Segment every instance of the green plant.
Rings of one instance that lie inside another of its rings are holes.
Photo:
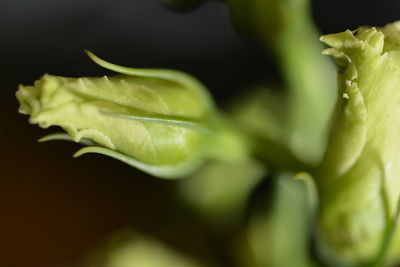
[[[305,0],[226,0],[233,22],[240,33],[256,42],[275,55],[283,77],[280,84],[261,84],[238,99],[225,112],[217,108],[207,90],[200,82],[188,74],[173,70],[127,68],[109,63],[88,52],[89,57],[98,64],[119,74],[113,77],[91,78],[68,78],[45,75],[32,86],[21,86],[17,93],[21,113],[30,115],[30,122],[43,127],[60,126],[66,133],[48,135],[40,140],[67,140],[81,143],[86,146],[74,154],[99,153],[119,160],[157,177],[170,179],[187,178],[177,181],[181,199],[199,214],[223,240],[230,240],[225,245],[232,262],[239,266],[392,266],[400,260],[400,231],[397,226],[400,212],[400,187],[398,153],[400,144],[397,140],[400,96],[398,92],[400,81],[400,23],[392,23],[382,28],[366,27],[320,37],[330,47],[322,52],[333,57],[338,67],[338,82],[333,62],[319,53],[323,49],[309,13],[309,2]],[[100,266],[115,267],[150,266],[220,266],[220,261],[200,262],[178,254],[152,238],[130,232],[123,238],[118,238],[93,261]],[[171,0],[160,2],[180,12],[193,9],[205,1]],[[252,194],[266,180],[270,188],[257,195],[257,205],[249,205]]]

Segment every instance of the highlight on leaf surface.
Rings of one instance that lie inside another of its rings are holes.
[[[400,230],[391,230],[390,245],[387,244],[387,232],[391,229],[397,213],[400,194],[400,143],[399,139],[400,127],[400,21],[381,28],[362,27],[357,30],[323,36],[320,39],[332,48],[325,49],[324,53],[332,56],[341,69],[339,73],[339,99],[336,111],[336,116],[326,153],[317,173],[316,181],[320,197],[320,209],[318,231],[322,254],[330,261],[351,266],[374,262],[378,255],[385,255],[384,264],[390,264],[400,259]],[[382,246],[386,251],[382,253]]]
[[[45,75],[32,86],[20,86],[16,95],[20,104],[19,112],[30,115],[30,122],[45,128],[52,126],[61,126],[67,134],[58,134],[43,138],[42,141],[59,139],[79,142],[89,146],[77,152],[75,157],[86,153],[100,153],[124,162],[155,176],[166,178],[178,178],[191,172],[208,156],[218,149],[216,139],[220,140],[223,127],[210,96],[202,84],[188,74],[173,70],[128,68],[109,63],[88,52],[90,58],[101,66],[121,74],[113,77],[85,78],[69,78],[49,75]]]

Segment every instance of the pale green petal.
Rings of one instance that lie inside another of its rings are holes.
[[[367,111],[363,97],[356,84],[352,81],[346,81],[345,85],[345,89],[342,95],[343,100],[339,108],[336,127],[332,134],[331,138],[342,145],[338,146],[334,146],[332,145],[325,155],[325,156],[320,168],[331,175],[342,175],[348,171],[358,159],[363,151],[367,136]]]
[[[387,238],[387,233],[396,217],[396,209],[400,193],[400,160],[399,156],[400,146],[399,138],[400,128],[399,120],[400,116],[400,60],[399,23],[394,23],[381,28],[362,27],[357,30],[323,36],[321,40],[330,46],[324,53],[334,57],[338,65],[342,68],[339,73],[339,99],[334,123],[325,157],[317,172],[316,181],[320,197],[320,208],[318,229],[319,251],[326,259],[336,265],[355,266],[372,263],[387,251],[386,259],[390,264],[400,259],[400,255],[394,251],[400,251],[400,235],[398,230],[393,236],[389,248],[382,249]]]

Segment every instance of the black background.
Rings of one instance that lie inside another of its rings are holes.
[[[28,124],[27,117],[17,113],[18,104],[14,96],[18,83],[30,84],[44,73],[66,76],[88,76],[109,74],[89,60],[82,50],[89,49],[110,62],[125,66],[177,68],[191,73],[199,78],[208,86],[221,105],[241,90],[245,85],[260,79],[266,75],[276,76],[275,66],[260,48],[241,39],[230,26],[228,15],[220,3],[209,3],[193,13],[179,15],[169,12],[152,0],[78,0],[0,0],[0,185],[0,266],[17,267],[71,266],[79,262],[88,251],[108,237],[116,229],[132,226],[144,231],[162,231],[166,239],[178,246],[184,247],[195,239],[200,241],[185,248],[189,251],[206,251],[208,241],[203,238],[201,227],[196,228],[190,219],[184,218],[178,224],[167,221],[178,213],[164,200],[169,198],[174,187],[174,183],[149,177],[121,163],[94,154],[73,160],[71,154],[79,147],[69,143],[53,143],[39,144],[35,140],[49,132]],[[313,10],[317,24],[323,33],[335,32],[363,25],[382,25],[400,19],[400,1],[389,1],[315,0]],[[182,235],[187,227],[187,241],[174,240],[177,230]],[[209,257],[209,252],[204,252],[199,257]]]

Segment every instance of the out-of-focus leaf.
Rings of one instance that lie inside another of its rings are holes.
[[[101,248],[92,255],[88,265],[90,267],[174,267],[209,267],[215,265],[207,264],[202,264],[170,247],[159,240],[151,238],[137,232],[129,231],[123,231],[116,235],[115,235],[105,248]]]
[[[263,212],[256,213],[250,221],[246,230],[239,242],[239,255],[241,256],[242,266],[251,267],[278,267],[282,266],[289,267],[315,267],[318,265],[311,260],[310,247],[310,242],[311,222],[315,209],[315,203],[310,202],[309,193],[314,194],[308,190],[304,182],[296,179],[290,174],[281,174],[276,181],[275,193],[271,210]]]
[[[210,162],[201,168],[196,174],[189,178],[182,181],[182,192],[184,199],[193,206],[204,216],[209,220],[218,224],[226,227],[231,224],[235,224],[242,217],[251,193],[266,173],[265,167],[257,161],[249,158],[241,161],[233,162],[218,162],[214,161]]]
[[[281,117],[279,122],[283,129],[283,133],[280,138],[287,148],[301,161],[313,166],[318,164],[323,154],[326,144],[332,111],[336,100],[336,81],[334,68],[329,60],[320,55],[322,47],[318,40],[318,35],[311,18],[309,0],[267,0],[263,1],[251,0],[227,0],[233,20],[239,30],[264,45],[268,51],[272,52],[276,57],[283,74],[285,93],[279,112]]]

